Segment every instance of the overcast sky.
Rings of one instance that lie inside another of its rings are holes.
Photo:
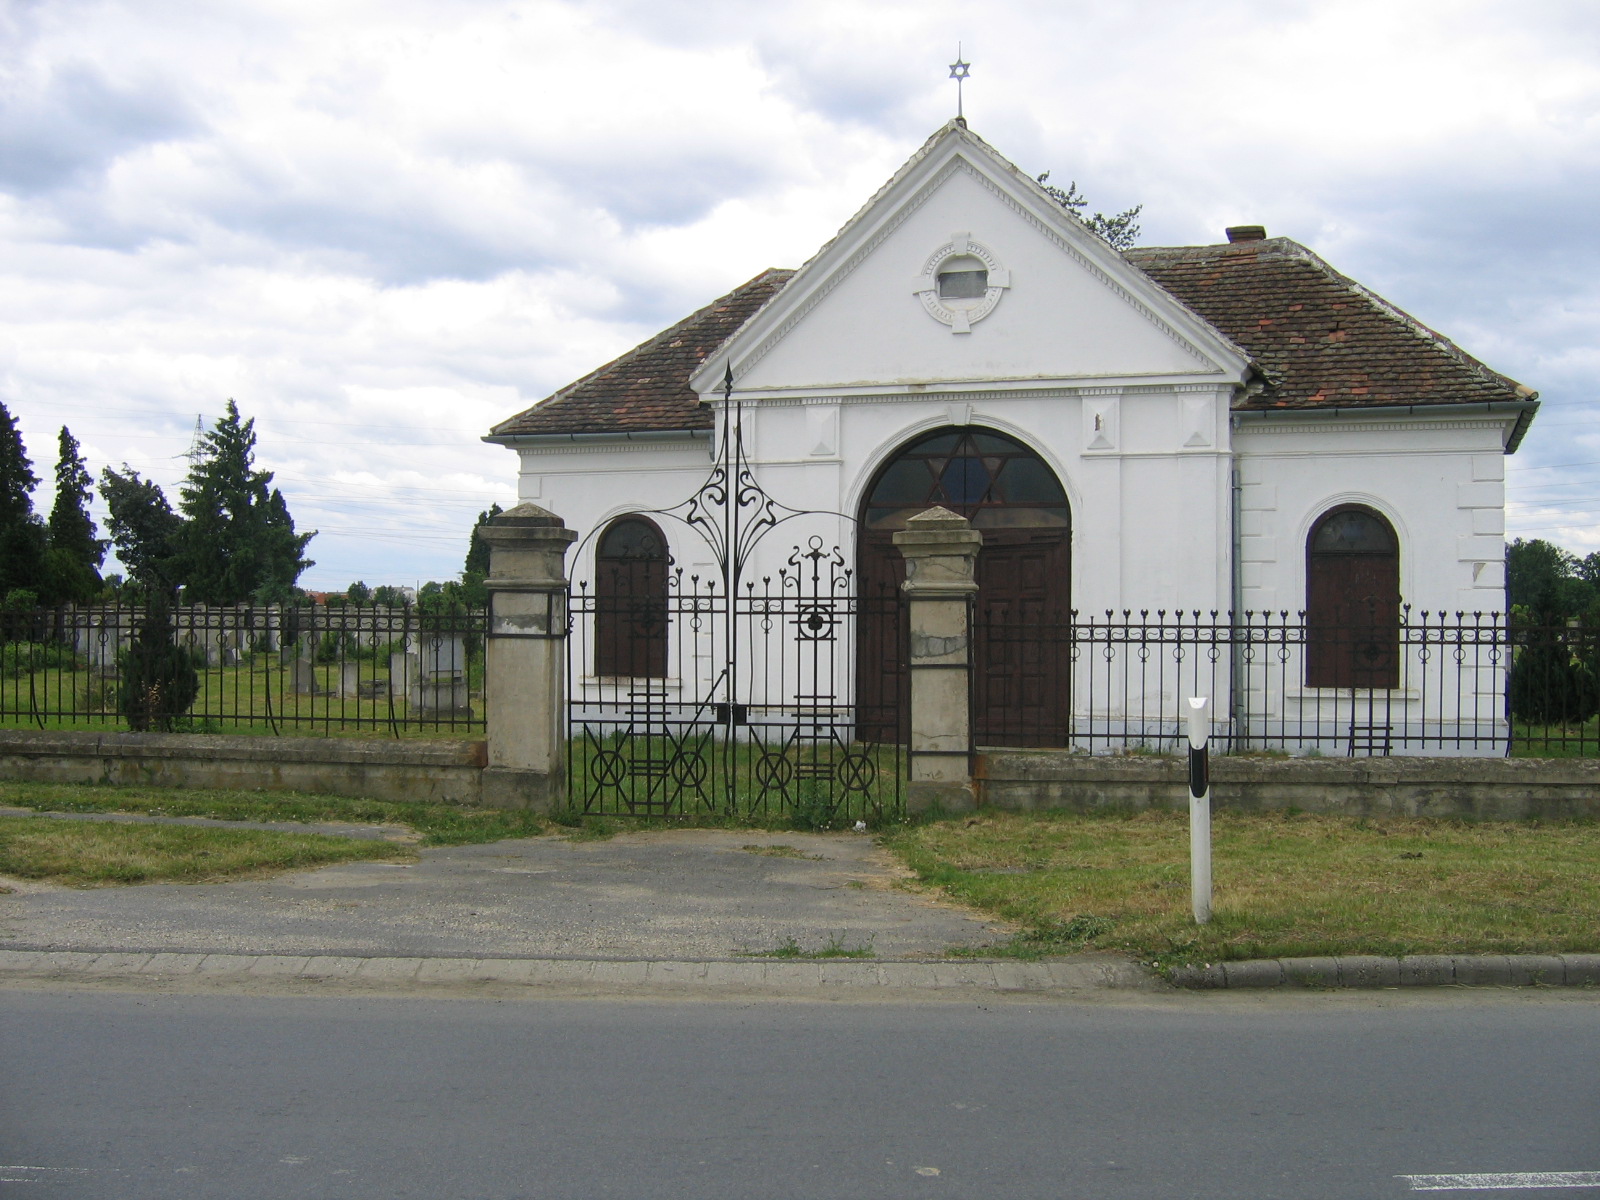
[[[308,588],[454,577],[476,512],[514,497],[515,455],[477,440],[490,427],[769,266],[799,266],[955,109],[948,69],[959,40],[973,68],[965,96],[970,126],[1023,169],[1077,182],[1097,209],[1144,203],[1144,245],[1217,242],[1227,224],[1256,223],[1302,242],[1500,371],[1540,391],[1545,406],[1510,470],[1509,532],[1600,551],[1600,6],[1589,0],[1208,0],[1204,3],[971,0],[225,0],[112,3],[0,0],[0,398],[20,420],[37,475],[49,477],[62,422],[81,440],[91,471],[127,462],[175,493],[198,414],[210,425],[231,396],[257,422],[259,463],[275,472],[300,529],[316,529]]]

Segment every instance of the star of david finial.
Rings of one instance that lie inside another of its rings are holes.
[[[962,60],[960,44],[958,42],[958,52],[957,61],[950,65],[950,73],[949,77],[957,81],[958,91],[958,110],[957,119],[964,122],[962,87],[964,80],[970,76],[970,64]]]

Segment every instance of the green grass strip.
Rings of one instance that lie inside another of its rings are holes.
[[[1222,811],[1213,814],[1214,919],[1201,927],[1190,917],[1187,814],[1161,811],[1110,815],[993,813],[908,826],[888,833],[883,842],[923,879],[957,899],[1019,923],[1024,929],[1012,942],[989,951],[1032,957],[1090,949],[1119,950],[1159,966],[1253,958],[1356,954],[1600,952],[1600,824],[1507,823],[1403,818],[1365,819],[1307,814],[1250,814]]]
[[[0,805],[59,812],[118,812],[157,816],[194,816],[230,820],[400,824],[418,832],[422,844],[438,846],[482,843],[549,833],[553,824],[538,814],[520,810],[476,808],[436,803],[407,803],[309,793],[25,783],[0,783]]]
[[[74,821],[37,817],[0,817],[0,875],[85,886],[171,882],[196,883],[360,860],[410,861],[417,856],[412,848],[376,840],[358,840],[320,835],[206,827]]]

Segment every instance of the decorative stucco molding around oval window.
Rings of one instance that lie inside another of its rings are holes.
[[[967,232],[953,233],[949,241],[932,252],[925,260],[912,288],[931,317],[948,326],[954,334],[970,333],[972,325],[992,312],[1010,283],[1008,271],[989,248],[971,239]],[[948,266],[980,264],[985,276],[981,295],[955,297],[941,294],[939,274]]]

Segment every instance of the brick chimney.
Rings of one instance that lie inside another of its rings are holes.
[[[1229,243],[1237,243],[1264,240],[1266,236],[1265,226],[1255,225],[1243,225],[1239,226],[1227,227],[1225,231]]]

